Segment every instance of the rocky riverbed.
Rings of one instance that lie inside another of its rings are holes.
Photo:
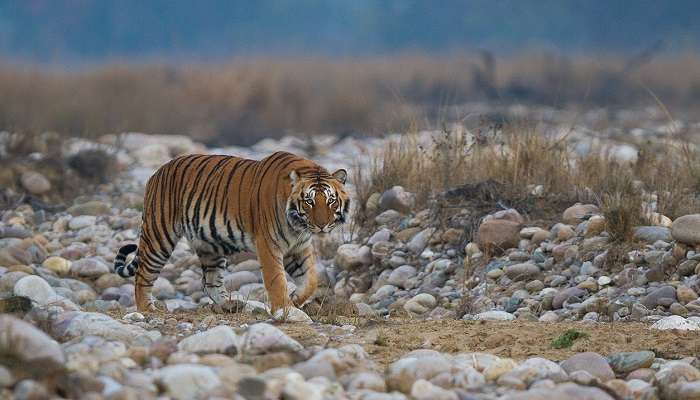
[[[315,299],[296,315],[298,321],[281,323],[269,317],[258,263],[252,254],[231,258],[224,284],[241,306],[238,313],[215,314],[202,290],[199,264],[186,242],[180,242],[154,287],[154,295],[167,305],[168,312],[135,313],[132,282],[113,273],[111,265],[118,247],[137,239],[144,182],[157,166],[178,154],[193,152],[223,153],[259,158],[280,149],[308,155],[329,168],[366,168],[385,139],[319,137],[312,142],[291,138],[264,141],[252,147],[208,149],[184,137],[129,134],[90,142],[78,139],[65,145],[65,156],[96,147],[114,154],[120,172],[91,195],[78,197],[63,210],[48,210],[33,204],[18,204],[3,211],[0,226],[0,397],[20,399],[64,398],[127,399],[156,398],[327,399],[694,399],[700,397],[700,332],[700,215],[686,215],[673,221],[653,211],[653,197],[650,201],[650,225],[635,227],[635,243],[622,251],[613,250],[601,210],[594,204],[568,204],[552,222],[533,221],[524,213],[507,207],[479,217],[473,242],[465,242],[465,227],[475,219],[471,209],[455,209],[436,223],[435,209],[416,207],[415,196],[399,186],[370,197],[367,206],[374,214],[371,230],[350,226],[316,241],[321,284]],[[51,190],[51,181],[36,171],[24,171],[20,182],[24,190],[39,197]],[[636,134],[641,138],[663,131],[668,126],[649,123]],[[622,159],[627,145],[617,144]]]

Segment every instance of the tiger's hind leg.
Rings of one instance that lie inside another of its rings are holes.
[[[284,262],[285,271],[294,279],[302,278],[303,282],[297,282],[299,286],[291,295],[292,303],[297,307],[302,306],[314,293],[318,285],[318,277],[315,264],[316,261],[312,246],[310,244],[299,250],[298,252],[289,254],[285,257]]]
[[[228,298],[228,294],[224,286],[223,277],[223,273],[226,267],[227,259],[222,255],[198,249],[197,254],[200,260],[202,271],[202,278],[203,290],[212,301],[217,305],[223,304]]]
[[[156,301],[152,294],[152,287],[160,272],[172,253],[173,247],[168,240],[156,241],[158,249],[153,248],[154,241],[147,239],[143,233],[138,248],[138,269],[136,270],[134,286],[135,286],[135,298],[136,306],[138,311],[155,311],[159,308],[165,308],[162,304]]]

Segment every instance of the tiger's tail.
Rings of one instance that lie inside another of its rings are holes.
[[[130,244],[124,246],[120,248],[114,261],[114,266],[115,272],[119,275],[123,277],[130,277],[134,276],[138,267],[138,256],[136,257],[127,264],[126,259],[129,254],[136,252],[138,248],[136,244]]]

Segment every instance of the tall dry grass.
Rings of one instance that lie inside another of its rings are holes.
[[[513,124],[472,131],[458,127],[454,129],[443,128],[442,132],[432,136],[428,144],[421,143],[421,135],[415,132],[388,144],[379,152],[370,169],[356,179],[360,221],[372,221],[370,211],[363,205],[373,193],[379,193],[395,185],[400,185],[417,195],[418,206],[426,206],[449,195],[458,200],[486,200],[492,208],[512,206],[541,217],[559,218],[562,209],[578,201],[598,204],[608,222],[608,231],[614,241],[625,241],[631,238],[633,227],[650,222],[653,209],[672,219],[689,213],[700,212],[700,150],[688,143],[678,146],[672,141],[661,141],[652,149],[643,149],[635,162],[622,162],[601,148],[581,156],[572,150],[566,136],[550,137],[541,132],[536,125]],[[480,193],[486,186],[487,198]]]
[[[572,104],[591,104],[609,106],[648,103],[650,90],[670,105],[696,108],[700,102],[700,56],[684,55],[649,60],[614,56],[590,56],[568,57],[542,53],[529,53],[500,59],[488,53],[441,56],[402,55],[351,60],[258,58],[222,64],[160,65],[117,64],[82,68],[72,71],[8,64],[0,65],[0,129],[15,131],[55,131],[71,135],[96,135],[126,131],[188,134],[199,140],[222,143],[251,143],[264,136],[278,136],[288,132],[335,133],[405,131],[413,122],[425,127],[418,115],[432,119],[448,106],[470,101],[521,102],[561,106]]]

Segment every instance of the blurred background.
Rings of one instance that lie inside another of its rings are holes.
[[[210,145],[252,144],[262,138],[323,133],[362,135],[400,132],[470,115],[476,106],[522,104],[563,109],[604,109],[606,113],[622,107],[642,107],[662,104],[676,114],[694,115],[700,103],[700,23],[700,2],[688,0],[661,1],[587,0],[463,0],[421,1],[213,0],[191,1],[169,0],[2,0],[0,10],[0,130],[31,133],[48,131],[91,137],[129,131],[168,134],[184,134]]]

